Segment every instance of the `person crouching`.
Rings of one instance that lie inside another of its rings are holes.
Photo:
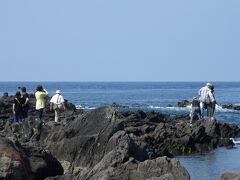
[[[191,105],[190,120],[190,125],[192,124],[193,120],[197,120],[201,118],[201,114],[200,101],[197,97],[193,97]]]
[[[51,98],[50,103],[50,110],[54,110],[55,114],[55,122],[59,122],[59,114],[62,109],[66,110],[64,109],[66,109],[63,96],[61,95],[61,91],[59,90],[57,90],[55,95]]]

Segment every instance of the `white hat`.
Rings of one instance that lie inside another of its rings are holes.
[[[61,94],[61,92],[62,91],[58,90],[57,89],[56,94]]]
[[[212,87],[212,84],[211,83],[207,83],[206,86],[211,87]]]

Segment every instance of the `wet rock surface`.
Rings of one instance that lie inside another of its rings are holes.
[[[222,105],[222,108],[227,109],[235,110],[240,111],[240,105],[229,104],[226,104]]]
[[[124,111],[119,111],[112,107],[102,107],[90,112],[85,112],[76,109],[74,105],[70,104],[67,105],[68,109],[60,114],[60,123],[54,123],[54,113],[49,111],[47,107],[44,113],[44,122],[40,122],[36,120],[36,113],[34,109],[35,101],[31,96],[29,116],[22,124],[15,124],[11,123],[12,118],[11,111],[13,97],[5,97],[1,99],[0,109],[1,113],[0,120],[1,136],[0,143],[0,147],[5,147],[5,151],[8,149],[14,156],[10,155],[6,156],[2,152],[0,155],[0,160],[4,160],[2,164],[4,171],[0,171],[0,178],[7,179],[7,173],[10,167],[6,165],[11,162],[16,165],[16,174],[21,171],[19,177],[27,177],[27,179],[127,179],[133,180],[138,179],[190,179],[188,172],[177,160],[173,159],[174,155],[185,154],[190,154],[196,152],[207,152],[219,146],[226,146],[230,147],[234,144],[228,139],[231,137],[240,137],[240,130],[237,126],[225,124],[213,121],[203,120],[196,121],[191,127],[188,123],[189,119],[188,115],[178,116],[172,116],[155,112],[148,112],[138,111],[134,112]]]

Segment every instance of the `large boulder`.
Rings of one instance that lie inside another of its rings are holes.
[[[110,108],[100,108],[82,116],[72,121],[66,126],[58,126],[53,129],[49,134],[44,141],[48,150],[49,150],[60,160],[65,160],[70,162],[77,166],[88,167],[93,166],[101,160],[104,155],[107,143],[111,136],[116,132],[123,129],[123,124],[114,117],[115,112]]]
[[[164,178],[169,177],[169,179],[190,179],[189,175],[185,168],[181,166],[179,162],[176,160],[165,157],[160,157],[152,160],[148,160],[140,161],[137,159],[143,159],[138,156],[140,153],[138,148],[137,150],[136,144],[132,141],[131,136],[127,135],[123,130],[113,135],[108,144],[106,153],[99,163],[98,163],[90,170],[84,174],[80,174],[79,179],[114,179],[118,180],[123,179],[139,180],[152,179],[160,179]],[[110,150],[112,146],[119,144],[112,150]]]
[[[220,178],[220,180],[240,180],[240,174],[239,173],[231,172],[226,172],[222,174]]]
[[[204,120],[195,122],[193,126],[189,126],[186,119],[178,117],[174,118],[160,113],[152,112],[146,113],[142,111],[130,112],[117,112],[113,109],[103,107],[77,117],[66,126],[58,126],[51,130],[46,137],[42,139],[47,149],[53,153],[60,161],[67,161],[72,167],[72,173],[77,175],[81,179],[88,177],[95,177],[91,174],[97,174],[96,179],[105,174],[110,170],[104,167],[111,167],[111,173],[121,175],[121,169],[132,168],[122,166],[131,159],[135,162],[141,163],[148,160],[152,160],[164,156],[172,157],[177,154],[189,154],[195,152],[209,151],[219,146],[229,146],[234,144],[228,138],[233,137],[240,136],[240,129],[236,126],[219,123],[214,121]],[[128,174],[135,172],[131,170]],[[115,164],[113,167],[108,164]]]
[[[14,179],[19,180],[24,179],[28,179],[32,178],[31,174],[26,167],[25,167],[27,163],[25,163],[21,154],[16,148],[15,144],[13,143],[9,140],[5,138],[1,137],[0,138],[0,179]]]
[[[59,162],[50,154],[37,147],[22,146],[17,142],[13,142],[5,137],[0,137],[0,179],[14,179],[18,180],[27,179],[43,179],[49,176],[54,176],[58,175],[63,174],[63,169]]]
[[[177,160],[164,157],[160,157],[153,160],[147,160],[143,162],[139,162],[131,158],[127,161],[123,163],[117,164],[114,162],[106,162],[107,159],[115,158],[117,154],[109,154],[100,162],[93,169],[87,176],[80,179],[93,179],[91,180],[105,179],[128,180],[126,179],[135,180],[158,179],[165,179],[173,180],[175,179],[188,180],[191,178],[185,168],[181,166]]]

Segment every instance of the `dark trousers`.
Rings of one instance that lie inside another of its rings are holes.
[[[207,115],[209,118],[210,119],[214,116],[215,110],[216,102],[212,102],[208,104],[207,105]]]
[[[22,122],[23,119],[22,114],[23,113],[20,112],[16,113],[14,119],[15,117],[15,122],[18,123]]]
[[[201,112],[200,107],[192,107],[191,113],[190,116],[190,123],[194,122],[192,121],[195,120],[197,119],[198,121],[201,117]]]
[[[38,117],[41,121],[43,114],[43,108],[39,109],[37,109],[38,115]]]
[[[28,117],[28,112],[29,108],[28,107],[24,107],[23,110],[22,115],[24,119]]]

